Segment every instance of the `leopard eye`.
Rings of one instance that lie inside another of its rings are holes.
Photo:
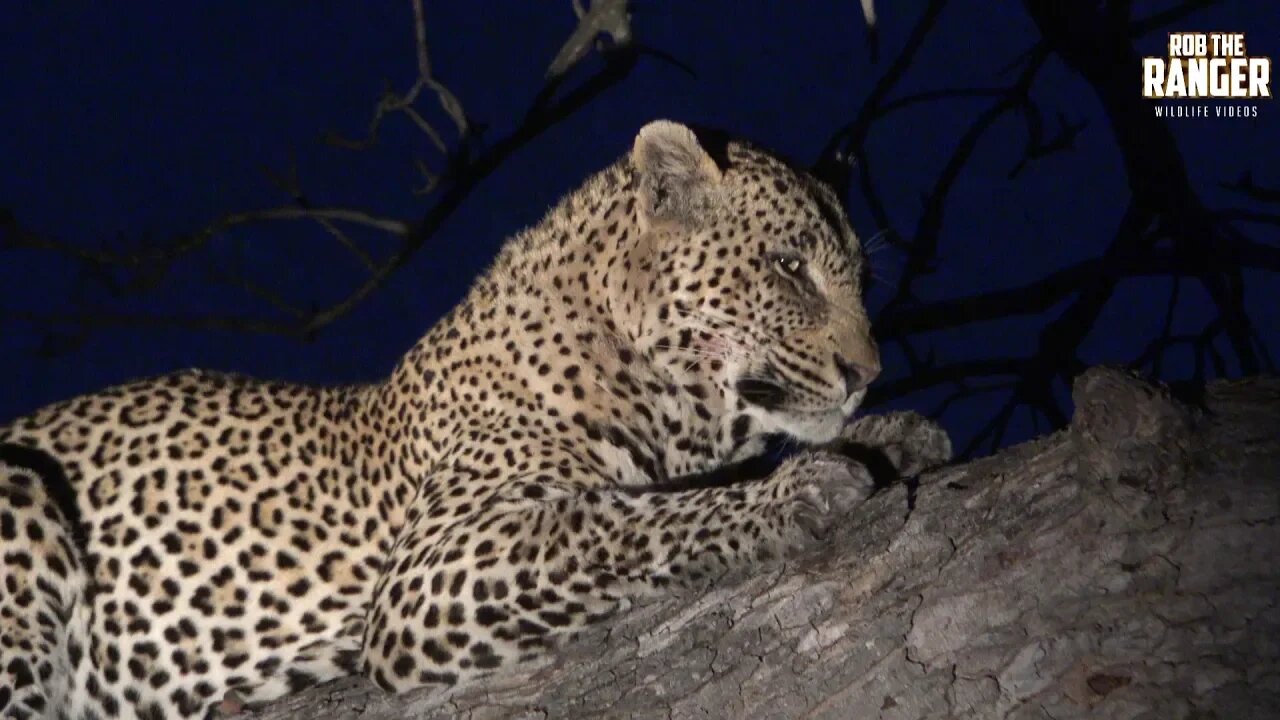
[[[804,267],[804,263],[802,259],[796,256],[790,255],[776,255],[773,260],[776,267],[785,274],[791,277],[799,277]]]

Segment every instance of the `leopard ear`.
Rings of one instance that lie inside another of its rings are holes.
[[[701,145],[692,130],[684,125],[660,119],[645,125],[636,137],[631,156],[638,178],[641,218],[650,224],[669,222],[684,224],[696,223],[700,214],[705,211],[721,179],[721,172],[715,161]]]

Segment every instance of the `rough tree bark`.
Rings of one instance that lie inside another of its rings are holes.
[[[358,679],[340,681],[284,700],[252,716],[260,718],[541,718],[545,717],[928,718],[1267,718],[1280,716],[1280,571],[1280,379],[1213,383],[1191,406],[1126,373],[1095,368],[1076,380],[1076,414],[1068,429],[975,462],[949,467],[878,493],[839,529],[830,546],[792,564],[702,594],[648,604],[579,639],[552,664],[478,687],[389,697]]]

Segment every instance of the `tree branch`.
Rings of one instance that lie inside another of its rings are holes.
[[[149,278],[164,274],[172,262],[196,252],[229,229],[261,222],[299,220],[315,221],[332,237],[359,259],[367,275],[341,299],[319,309],[300,312],[300,303],[293,303],[246,278],[219,277],[219,282],[238,288],[259,299],[286,318],[207,314],[146,316],[91,310],[78,314],[4,310],[0,319],[39,323],[70,324],[83,330],[107,326],[162,327],[272,334],[308,339],[348,313],[383,285],[421,249],[462,204],[476,186],[516,152],[626,78],[637,62],[638,53],[629,47],[605,52],[605,66],[568,92],[558,93],[564,78],[554,79],[538,94],[522,122],[514,131],[473,156],[455,155],[452,169],[437,188],[438,199],[417,222],[380,217],[358,209],[309,207],[296,187],[288,188],[298,205],[229,214],[194,233],[157,247],[121,252],[51,240],[21,227],[10,212],[0,212],[0,250],[20,248],[52,251],[95,266],[113,266],[146,273]],[[435,91],[450,114],[461,113],[460,105],[451,104],[449,91],[430,77],[430,65],[422,66],[426,51],[420,3],[415,1],[415,30],[418,34],[419,79],[403,99],[412,102],[424,87]],[[397,246],[385,257],[377,261],[353,241],[337,223],[372,229],[398,237]]]

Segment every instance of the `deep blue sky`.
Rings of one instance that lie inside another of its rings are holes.
[[[318,141],[329,129],[358,137],[386,80],[402,90],[415,74],[408,2],[262,2],[254,3],[21,3],[6,7],[0,38],[0,201],[28,229],[89,248],[114,237],[165,237],[192,230],[228,211],[281,205],[289,199],[265,181],[262,166],[283,170],[295,158],[303,190],[315,204],[358,206],[405,219],[420,217],[434,198],[414,195],[414,157],[439,160],[424,138],[393,120],[375,150],[352,154]],[[696,78],[657,60],[645,59],[627,80],[525,148],[480,185],[436,236],[381,292],[307,344],[283,338],[175,329],[107,328],[87,334],[45,325],[0,321],[0,356],[9,372],[0,400],[0,422],[51,401],[127,379],[192,366],[241,371],[265,377],[324,383],[376,380],[456,300],[509,234],[536,220],[558,196],[626,150],[639,126],[658,116],[722,127],[808,163],[835,128],[852,117],[917,18],[914,4],[881,3],[882,57],[870,63],[856,1],[636,2],[634,35],[693,68]],[[1090,122],[1072,151],[1033,164],[1013,181],[1007,175],[1026,141],[1022,123],[1009,118],[986,136],[948,204],[939,272],[919,288],[926,301],[1014,285],[1099,252],[1112,236],[1127,194],[1114,142],[1090,88],[1053,59],[1034,88],[1047,113]],[[210,267],[235,263],[300,301],[329,302],[360,277],[353,260],[314,227],[288,224],[261,228],[178,267],[141,297],[113,298],[74,264],[41,252],[0,250],[0,308],[6,311],[211,313],[262,307],[233,290],[208,282]],[[486,2],[427,2],[428,32],[436,72],[494,139],[515,127],[540,85],[543,71],[576,22],[568,2]],[[1035,28],[1018,3],[952,2],[902,86],[902,92],[1008,83],[998,71],[1036,40]],[[983,101],[959,101],[920,107],[877,126],[868,148],[895,229],[908,236],[917,221],[922,195]],[[1217,186],[1250,169],[1259,183],[1280,186],[1280,103],[1261,101],[1257,119],[1169,121],[1197,187],[1210,205],[1241,206],[1240,199]],[[1161,325],[1169,279],[1123,284],[1085,348],[1089,362],[1128,361]],[[1280,57],[1280,24],[1271,3],[1236,0],[1195,14],[1174,29],[1246,31],[1251,53]],[[927,342],[941,358],[1028,351],[1044,315],[942,333]],[[1276,278],[1257,274],[1246,300],[1273,353],[1280,352]],[[1198,330],[1212,312],[1197,285],[1186,282],[1174,324],[1182,332]],[[958,436],[991,409],[990,400],[977,400],[946,417]],[[877,273],[891,285],[901,260],[887,249],[875,256]],[[855,192],[849,206],[864,238],[878,230]],[[1139,41],[1142,54],[1162,54],[1163,31]],[[1276,243],[1276,230],[1254,227],[1253,238]],[[1170,4],[1137,2],[1139,17]],[[936,395],[901,402],[927,410]],[[578,67],[569,83],[597,66]]]

